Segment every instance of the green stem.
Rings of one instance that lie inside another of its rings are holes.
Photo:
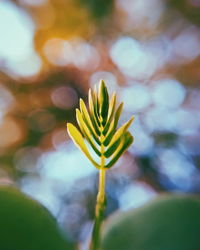
[[[90,250],[97,250],[99,245],[100,234],[101,226],[103,220],[105,208],[106,206],[105,187],[106,169],[104,168],[105,164],[105,158],[103,155],[104,151],[104,147],[102,143],[101,150],[101,168],[99,174],[99,189],[98,193],[97,198],[95,213],[95,221],[93,230],[92,235],[92,240],[90,246]]]

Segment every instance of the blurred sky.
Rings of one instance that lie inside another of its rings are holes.
[[[134,114],[136,119],[130,129],[136,140],[129,150],[108,174],[107,183],[108,204],[107,215],[118,209],[125,210],[140,206],[161,192],[187,192],[200,194],[200,87],[200,0],[176,0],[102,0],[0,0],[0,183],[12,183],[17,185],[24,191],[40,201],[55,215],[61,226],[70,236],[72,240],[84,242],[88,236],[91,226],[97,186],[97,171],[75,147],[66,133],[66,122],[75,123],[75,111],[80,97],[87,101],[87,93],[89,88],[94,86],[100,79],[104,79],[110,92],[117,91],[119,102],[124,101],[124,111],[120,121],[121,124]]]

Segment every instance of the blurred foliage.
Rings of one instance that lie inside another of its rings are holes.
[[[55,220],[47,210],[37,202],[33,200],[27,196],[23,194],[17,189],[13,187],[5,186],[1,186],[0,189],[0,238],[1,240],[0,245],[1,249],[12,250],[24,250],[28,249],[33,250],[39,250],[46,249],[53,250],[57,249],[66,250],[74,249],[72,245],[66,240],[64,236],[58,228]]]
[[[177,0],[169,0],[170,5],[174,8],[176,9],[188,19],[192,22],[198,25],[200,25],[200,8],[199,1],[197,0],[190,0],[192,1],[185,0],[181,1]]]
[[[140,250],[169,250],[167,249],[176,250],[198,249],[200,242],[198,234],[200,227],[200,200],[196,197],[180,195],[165,195],[138,209],[133,211],[129,211],[125,213],[118,213],[112,216],[107,221],[103,230],[102,243],[102,250],[108,250],[112,249],[121,250],[127,250],[131,249]]]
[[[82,0],[78,0],[79,2],[87,7],[92,14],[92,15],[95,19],[99,19],[106,16],[112,12],[114,3],[113,4],[113,0],[95,0],[85,0],[87,1]]]
[[[90,14],[85,7],[80,5],[77,0],[62,0],[56,1],[58,0],[52,0],[49,6],[49,12],[53,11],[52,17],[53,21],[49,19],[49,16],[47,15],[44,16],[44,12],[48,11],[48,5],[44,6],[43,10],[36,10],[36,12],[33,12],[32,9],[28,9],[33,16],[39,27],[44,25],[45,27],[41,29],[39,28],[35,35],[35,46],[38,51],[43,55],[42,51],[41,51],[46,41],[50,39],[55,37],[59,37],[64,39],[68,39],[75,36],[78,36],[86,38],[90,38],[93,33],[94,33],[95,29],[95,25],[93,25],[93,21]],[[47,24],[50,21],[51,25]],[[40,22],[46,22],[44,24]]]
[[[152,136],[156,139],[155,140],[156,144],[159,145],[166,147],[171,147],[176,146],[178,139],[178,135],[176,133],[164,132],[162,133],[157,133]]]

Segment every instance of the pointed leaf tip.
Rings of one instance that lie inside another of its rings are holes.
[[[128,121],[120,127],[112,137],[111,141],[109,142],[108,147],[110,147],[124,134],[130,126],[132,122],[134,119],[134,117],[131,117],[129,121]]]
[[[106,87],[105,84],[104,80],[102,78],[99,82],[99,89],[105,88]]]
[[[117,109],[114,115],[114,118],[111,123],[108,123],[108,128],[106,125],[105,130],[104,132],[103,130],[103,134],[105,132],[106,137],[105,138],[104,143],[103,141],[104,146],[107,146],[110,142],[113,136],[113,135],[115,132],[119,119],[121,113],[123,108],[123,103],[120,103],[120,104]]]
[[[81,108],[82,105],[85,105],[85,103],[81,97],[79,100],[79,104]]]
[[[98,95],[100,114],[102,117],[104,121],[104,123],[107,119],[108,110],[109,104],[109,97],[108,93],[107,88],[104,81],[102,79],[99,84],[99,88]]]

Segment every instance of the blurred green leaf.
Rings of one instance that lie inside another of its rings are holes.
[[[34,200],[23,194],[17,189],[13,187],[7,186],[0,186],[0,249],[5,250],[42,250],[46,249],[51,250],[59,249],[60,250],[70,250],[75,249],[71,243],[64,237],[59,229],[55,219],[51,215],[44,207]]]
[[[114,1],[112,0],[81,0],[77,0],[81,3],[86,6],[91,13],[94,18],[99,19],[100,19],[111,13],[113,9],[114,3]]]
[[[196,24],[196,25],[200,26],[200,9],[198,0],[197,1],[193,1],[183,0],[182,1],[176,0],[169,0],[168,3],[169,6],[176,9],[187,19],[191,22]]]
[[[112,249],[119,250],[131,250],[129,249],[139,250],[195,250],[199,249],[200,243],[200,239],[199,235],[200,229],[200,200],[198,197],[186,195],[164,195],[140,208],[122,213],[118,213],[109,219],[108,220],[103,229],[102,244],[101,243],[102,250],[108,250]]]

